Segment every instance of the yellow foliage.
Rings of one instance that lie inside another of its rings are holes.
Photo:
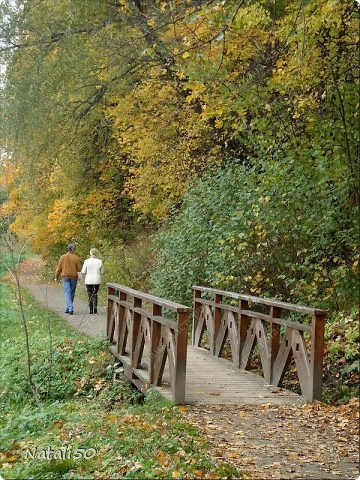
[[[164,220],[174,205],[179,205],[192,179],[212,170],[229,158],[256,158],[256,147],[250,139],[255,132],[262,150],[271,157],[273,132],[269,131],[265,141],[261,144],[262,118],[274,118],[274,125],[283,125],[285,136],[311,133],[318,128],[320,111],[329,93],[324,86],[330,77],[329,59],[338,57],[334,40],[339,35],[347,2],[322,0],[306,3],[301,10],[296,2],[287,2],[286,14],[272,20],[267,2],[245,2],[234,16],[233,2],[201,2],[194,13],[193,2],[156,2],[165,20],[169,8],[182,7],[182,14],[167,27],[150,8],[143,26],[155,36],[151,39],[145,38],[136,22],[123,23],[120,30],[118,22],[106,22],[100,34],[85,38],[84,58],[73,84],[66,78],[65,88],[52,91],[50,79],[44,91],[37,90],[43,97],[30,99],[30,106],[43,102],[50,119],[52,105],[67,105],[80,115],[81,108],[95,100],[103,87],[107,94],[90,109],[75,137],[62,131],[62,125],[36,121],[36,112],[25,117],[26,139],[18,142],[18,131],[13,136],[14,159],[4,159],[0,174],[0,184],[8,196],[0,207],[1,217],[16,216],[11,228],[20,235],[35,237],[35,248],[40,250],[82,232],[90,239],[96,239],[99,226],[113,228],[123,211],[131,218],[130,208],[159,220]],[[252,207],[253,220],[244,222],[252,229],[254,245],[265,252],[269,250],[267,232],[257,226],[260,210],[272,206],[272,198],[264,193]],[[62,67],[65,41],[53,45],[41,66],[44,71]],[[317,35],[323,28],[329,36],[329,55],[323,55]],[[344,48],[356,43],[357,33],[349,28],[340,40]],[[247,249],[249,238],[226,240],[239,252]],[[131,2],[117,1],[122,15],[132,15]],[[249,282],[255,290],[265,280],[253,273]],[[17,77],[23,79],[26,68],[19,63]],[[133,75],[124,75],[132,61],[136,67]],[[220,274],[219,282],[231,282],[231,275]],[[82,77],[81,67],[89,73],[91,64],[92,79]],[[161,48],[174,62],[162,61]],[[107,47],[96,49],[102,41],[101,37],[108,39]],[[65,112],[60,109],[53,118],[62,118]],[[46,149],[56,139],[57,147]],[[33,57],[23,57],[31,64]],[[126,46],[134,40],[134,48]]]
[[[125,98],[114,108],[108,110],[108,114],[113,120],[119,147],[129,160],[131,175],[126,184],[126,190],[133,199],[135,208],[146,214],[151,214],[159,219],[164,219],[172,205],[180,201],[187,187],[190,178],[198,175],[221,160],[219,149],[212,134],[213,128],[201,122],[191,103],[186,103],[174,84],[157,78],[160,73],[154,69],[154,79],[143,81],[139,87]],[[196,91],[200,94],[205,86],[199,84]]]

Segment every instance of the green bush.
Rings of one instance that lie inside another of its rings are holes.
[[[329,402],[338,403],[344,403],[352,397],[359,397],[360,343],[359,318],[359,307],[353,309],[350,313],[346,315],[342,313],[335,313],[330,316],[326,324],[325,339],[326,343],[324,376],[325,378],[324,399]]]
[[[186,194],[182,211],[160,231],[155,240],[155,249],[157,253],[156,267],[151,277],[154,292],[160,296],[187,303],[191,303],[191,287],[196,284],[261,296],[274,297],[296,303],[300,302],[317,306],[340,309],[356,303],[359,281],[357,273],[357,219],[355,207],[350,214],[342,184],[336,186],[328,179],[323,179],[319,172],[308,173],[305,168],[288,159],[282,163],[264,162],[259,169],[236,165],[221,169],[218,174],[196,182]]]
[[[104,263],[105,269],[104,282],[112,282],[119,283],[126,286],[143,291],[148,291],[149,287],[149,275],[152,265],[151,240],[151,234],[140,236],[134,241],[129,244],[121,242],[115,244],[105,241],[101,241],[98,246]]]

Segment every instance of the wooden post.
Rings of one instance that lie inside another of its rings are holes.
[[[151,335],[150,354],[149,377],[150,386],[155,383],[155,363],[157,356],[161,335],[161,324],[152,319],[151,324]],[[152,312],[154,316],[161,316],[162,312],[162,308],[159,305],[153,304],[153,308]]]
[[[270,322],[270,344],[269,367],[269,378],[265,380],[267,380],[270,385],[273,381],[273,367],[279,350],[280,344],[280,325],[271,321]],[[276,318],[280,318],[281,314],[281,308],[275,306],[271,306],[271,314],[270,312],[271,319]]]
[[[219,294],[215,294],[214,301],[214,328],[212,341],[212,345],[210,345],[210,351],[214,356],[216,355],[216,351],[217,339],[221,324],[222,316],[222,311],[221,307],[217,307],[216,304],[218,304],[222,303],[223,296]]]
[[[189,311],[181,311],[177,310],[177,319],[178,329],[176,342],[175,363],[175,376],[174,397],[174,402],[177,404],[184,404],[185,402],[186,369],[187,351],[188,325]]]
[[[195,336],[196,330],[198,323],[199,316],[201,308],[201,304],[197,303],[196,299],[201,297],[201,291],[196,289],[194,289],[193,294],[193,312],[192,333],[192,345],[195,345],[196,340]]]
[[[125,308],[123,305],[119,305],[118,318],[118,336],[116,340],[117,348],[117,353],[121,355],[125,355],[126,342],[122,341],[121,335],[122,335],[125,330],[124,325],[123,325],[126,320],[125,319]],[[120,290],[120,294],[119,294],[121,302],[122,301],[126,301],[127,297],[126,293]],[[121,349],[120,347],[121,344]]]
[[[247,310],[249,309],[249,305],[248,301],[242,300],[240,300],[238,308],[239,309],[238,316],[239,326],[238,324],[239,340],[239,362],[238,367],[240,368],[241,363],[242,359],[242,353],[244,345],[246,340],[248,327],[248,316],[242,313],[242,311]]]
[[[110,298],[110,296],[115,294],[115,289],[112,287],[108,286],[107,293],[107,302],[108,306],[107,307],[107,315],[106,330],[107,338],[111,343],[112,339],[113,332],[114,331],[110,332],[110,326],[112,311],[112,305],[113,301]]]
[[[141,314],[134,311],[133,310],[132,326],[130,334],[130,359],[131,367],[134,369],[138,367],[136,363],[135,355],[134,354],[137,340],[139,333],[140,326],[141,320]],[[142,307],[142,300],[134,296],[133,299],[133,309]]]
[[[311,374],[310,378],[311,384],[309,390],[309,401],[317,400],[321,400],[322,396],[322,377],[323,367],[324,345],[324,340],[325,322],[326,314],[314,313],[312,320],[311,348],[310,369]]]

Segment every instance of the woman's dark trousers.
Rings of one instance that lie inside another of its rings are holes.
[[[100,285],[86,285],[86,287],[88,295],[88,300],[89,304],[90,314],[96,314],[97,312],[97,307],[98,295],[97,295]]]

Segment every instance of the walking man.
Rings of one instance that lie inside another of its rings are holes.
[[[65,312],[71,315],[74,313],[74,309],[73,305],[76,287],[77,286],[78,274],[81,270],[82,265],[80,259],[78,255],[74,253],[76,248],[75,244],[68,244],[68,252],[60,257],[56,270],[55,279],[57,282],[61,277],[63,286],[65,298],[66,305]]]

